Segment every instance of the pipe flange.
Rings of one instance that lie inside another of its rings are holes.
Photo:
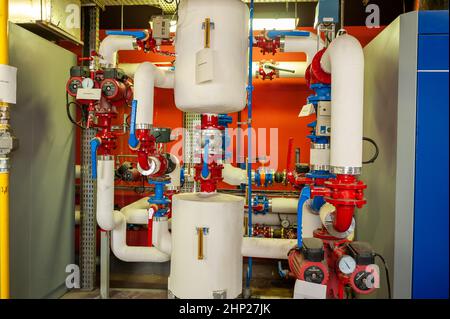
[[[10,161],[8,157],[0,157],[0,173],[5,173],[9,172],[11,167],[10,165]]]
[[[140,124],[136,124],[135,129],[138,130],[152,130],[153,126],[153,125],[146,123],[138,123]]]
[[[97,158],[98,161],[112,161],[114,160],[114,156],[110,155],[99,155]]]
[[[331,173],[335,174],[346,175],[360,175],[361,173],[361,167],[341,167],[331,166]]]

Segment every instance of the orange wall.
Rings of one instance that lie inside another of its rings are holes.
[[[294,137],[294,148],[301,147],[301,161],[307,163],[309,159],[309,140],[305,137],[308,133],[306,125],[314,120],[314,116],[307,118],[298,118],[298,115],[308,96],[313,93],[306,86],[304,79],[275,79],[271,81],[254,80],[253,128],[278,128],[278,157],[279,169],[284,169],[286,164],[287,144],[290,137]],[[155,114],[154,118],[155,126],[164,127],[182,127],[182,113],[174,106],[173,90],[155,89]],[[144,61],[157,62],[170,62],[175,58],[157,55],[152,53],[135,52],[120,52],[119,63],[139,63]],[[300,53],[278,53],[274,55],[261,55],[258,49],[254,49],[254,61],[273,59],[275,61],[305,61],[305,55]],[[363,46],[370,42],[383,28],[377,29],[369,29],[365,27],[347,27],[348,33],[358,38]],[[130,154],[127,145],[127,137],[122,137],[119,142],[119,148],[116,154]],[[246,108],[242,113],[242,120],[245,121],[247,112]],[[232,127],[236,127],[236,114],[233,114],[234,122]],[[162,47],[163,50],[174,50],[170,47]],[[101,37],[104,37],[104,32],[101,32]],[[266,149],[270,150],[268,143]],[[76,158],[79,160],[79,153]]]

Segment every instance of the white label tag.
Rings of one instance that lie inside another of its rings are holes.
[[[311,115],[315,113],[315,109],[313,104],[307,104],[303,106],[298,116],[299,117],[305,117]]]
[[[79,100],[97,100],[97,101],[101,99],[101,93],[102,93],[101,89],[93,89],[79,88],[77,91],[77,95],[76,99]]]
[[[17,68],[7,65],[0,65],[0,102],[12,104],[16,104],[17,88]]]
[[[324,17],[323,20],[325,22],[334,22],[334,18],[332,17]]]
[[[196,57],[196,83],[199,84],[213,80],[213,52],[215,52],[211,49],[202,49],[201,51],[197,52]]]
[[[294,288],[294,292],[293,299],[326,299],[327,286],[325,285],[312,283],[310,282],[299,280],[297,278]]]

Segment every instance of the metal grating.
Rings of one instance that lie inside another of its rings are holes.
[[[199,191],[199,185],[194,181],[195,171],[195,162],[194,158],[195,148],[195,131],[200,127],[201,123],[201,114],[195,113],[183,113],[183,160],[185,167],[185,182],[181,192],[188,192]]]
[[[92,177],[91,170],[92,162],[91,164],[90,141],[96,136],[96,131],[93,129],[82,130],[81,157],[82,162],[81,167],[81,220],[80,253],[81,283],[82,290],[94,290],[96,281],[96,235],[97,225],[96,220],[95,181]],[[88,34],[88,52],[97,51],[99,44],[99,7],[86,8],[87,17],[85,21]]]
[[[163,5],[171,5],[170,1],[158,0],[82,0],[82,4],[94,4],[98,5],[102,7],[106,6],[125,5],[149,5],[161,7],[161,3],[164,2],[166,3]],[[254,3],[281,3],[292,2],[290,3],[299,2],[317,2],[317,0],[255,0]],[[250,0],[243,0],[243,2],[250,3]]]

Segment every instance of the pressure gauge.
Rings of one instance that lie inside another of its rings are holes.
[[[290,221],[286,218],[287,219],[283,219],[281,222],[281,226],[284,228],[288,228],[290,225]]]
[[[82,82],[82,87],[85,89],[92,89],[94,86],[94,81],[90,78],[85,78]]]
[[[74,77],[70,79],[67,84],[67,90],[68,94],[74,97],[77,95],[78,88],[82,87],[82,83],[81,78],[75,77]]]
[[[338,265],[339,269],[343,274],[348,275],[352,274],[355,271],[356,267],[356,262],[352,257],[348,255],[343,255],[339,260]]]

